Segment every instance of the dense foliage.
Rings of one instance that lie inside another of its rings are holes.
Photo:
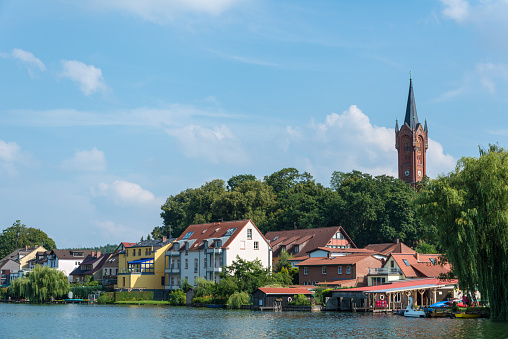
[[[2,258],[13,252],[15,250],[27,246],[31,247],[35,245],[43,245],[45,249],[50,250],[56,248],[55,242],[47,236],[47,234],[39,229],[28,227],[20,222],[20,220],[16,220],[11,227],[4,229],[0,236],[0,258]]]
[[[186,301],[186,295],[181,289],[173,291],[169,294],[169,296],[168,300],[171,305],[185,305]]]
[[[70,289],[67,276],[62,272],[47,266],[36,266],[32,271],[28,273],[23,277],[12,281],[9,291],[10,296],[16,299],[25,298],[33,302],[41,303],[66,296]]]
[[[295,168],[286,168],[258,180],[253,175],[245,174],[234,176],[226,182],[218,179],[206,183],[198,188],[188,189],[168,198],[161,208],[164,225],[153,229],[152,237],[169,236],[170,230],[174,237],[179,235],[191,224],[231,220],[252,219],[261,232],[290,229],[296,225],[300,228],[312,228],[342,225],[358,247],[362,247],[370,243],[392,242],[397,238],[409,245],[415,246],[420,239],[427,239],[430,243],[434,242],[432,227],[425,227],[417,213],[415,200],[419,192],[400,180],[384,175],[375,177],[358,171],[348,173],[334,172],[331,179],[330,188],[316,182],[308,172],[301,173]]]
[[[111,244],[107,244],[107,245],[92,247],[81,247],[81,249],[86,250],[92,250],[99,251],[104,254],[105,253],[111,253],[115,251],[118,246],[119,245]],[[72,248],[65,248],[68,249],[74,249]]]
[[[428,186],[424,188],[422,198],[422,214],[429,225],[436,225],[441,245],[458,278],[461,289],[472,292],[479,290],[483,300],[488,300],[490,304],[491,318],[508,322],[508,151],[492,145],[488,151],[481,150],[479,158],[466,157],[459,160],[455,171],[446,176],[442,176],[429,182]]]

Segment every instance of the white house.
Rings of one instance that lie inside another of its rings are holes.
[[[249,261],[259,259],[263,267],[271,268],[272,258],[272,249],[268,241],[261,233],[251,220],[242,220],[193,225],[190,225],[180,236],[166,252],[165,274],[166,290],[174,290],[180,288],[180,283],[186,280],[195,286],[198,276],[218,283],[223,266],[229,266],[239,257],[244,260]]]
[[[81,263],[88,255],[92,255],[96,251],[90,250],[84,250],[80,249],[72,250],[63,250],[55,249],[50,252],[40,252],[33,264],[40,264],[44,266],[47,266],[58,269],[58,270],[63,272],[68,277],[69,281],[72,281],[72,276],[70,275],[73,270],[78,267]]]

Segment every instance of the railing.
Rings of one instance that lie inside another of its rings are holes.
[[[174,267],[172,268],[167,268],[165,269],[165,273],[174,274],[179,274],[180,272],[180,268],[176,268]]]
[[[213,272],[218,273],[222,272],[222,267],[207,267],[206,270],[208,272]]]
[[[128,273],[136,273],[140,274],[145,271],[143,271],[139,269],[135,268],[121,268],[119,273],[125,274]]]
[[[369,275],[390,275],[388,274],[400,275],[402,274],[401,270],[398,268],[369,268]]]
[[[165,285],[164,288],[166,290],[175,290],[180,289],[180,285]]]
[[[207,254],[222,254],[222,249],[220,248],[208,248],[210,249],[206,249],[205,252]]]

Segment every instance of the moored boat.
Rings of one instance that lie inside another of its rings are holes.
[[[482,314],[478,313],[458,313],[454,314],[455,318],[462,318],[466,319],[471,318],[481,318],[482,316]]]

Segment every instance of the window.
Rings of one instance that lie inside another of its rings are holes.
[[[125,281],[125,277],[123,277],[123,286],[125,287],[126,286]]]
[[[436,262],[434,258],[430,258],[431,263],[434,265],[436,265]]]
[[[226,232],[225,236],[231,236],[234,232],[236,229],[237,228],[230,228],[232,229],[228,229]]]
[[[391,268],[394,268],[394,262],[392,259],[391,264]]]
[[[304,275],[308,275],[308,267],[304,267],[303,269],[303,273]]]
[[[141,249],[138,249],[138,255],[141,256]]]
[[[278,236],[275,236],[273,240],[273,241],[277,240]]]
[[[341,275],[342,273],[342,266],[338,266],[338,274]]]
[[[136,256],[136,251],[137,250],[133,249],[133,256]]]
[[[247,239],[252,239],[252,229],[247,229]]]
[[[327,267],[326,266],[322,266],[322,274],[325,275],[327,270]]]
[[[294,248],[294,253],[299,253],[299,245],[295,245]]]
[[[346,269],[346,274],[351,274],[351,268],[349,265]]]
[[[164,286],[165,284],[165,278],[163,275],[161,278],[161,286]]]
[[[196,257],[194,260],[194,273],[198,273],[198,260]]]
[[[406,266],[410,266],[409,262],[405,259],[403,259],[403,263],[404,262]]]
[[[401,293],[394,293],[394,302],[396,302],[400,303],[401,301]]]
[[[207,268],[207,259],[205,255],[204,262],[204,268]]]
[[[257,250],[259,249],[259,243],[260,242],[256,241],[254,243],[254,249]]]
[[[185,259],[185,269],[188,269],[188,259]]]
[[[182,239],[182,240],[186,240],[190,238],[190,236],[195,232],[187,232],[183,238]]]

